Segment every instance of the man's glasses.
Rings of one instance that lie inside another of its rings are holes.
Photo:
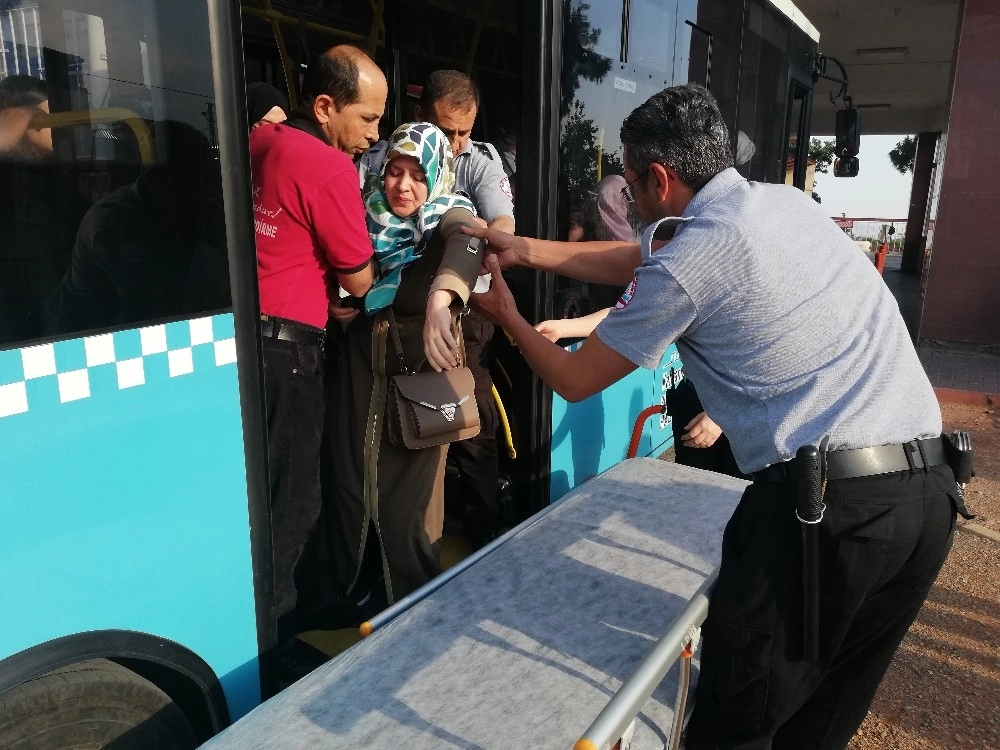
[[[645,177],[649,170],[649,165],[647,168],[633,180],[620,190],[623,199],[629,204],[635,204],[635,198],[632,192],[632,186],[637,182]]]

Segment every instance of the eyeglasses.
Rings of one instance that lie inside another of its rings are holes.
[[[635,198],[632,192],[632,186],[637,182],[645,177],[649,170],[649,165],[647,168],[633,180],[620,190],[621,195],[626,202],[630,204],[635,204]]]

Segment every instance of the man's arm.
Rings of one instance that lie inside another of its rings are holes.
[[[589,336],[577,352],[568,352],[550,341],[527,322],[518,312],[512,296],[501,274],[496,257],[490,256],[486,261],[493,278],[490,292],[472,295],[471,304],[486,317],[502,327],[512,338],[529,365],[545,383],[566,400],[573,402],[585,399],[624,377],[636,369],[636,365],[606,345],[597,336]]]
[[[345,272],[337,271],[337,280],[339,285],[353,297],[363,297],[373,284],[374,278],[374,264],[370,259],[360,268]]]
[[[501,269],[518,265],[555,273],[588,282],[624,286],[631,282],[636,268],[642,263],[639,244],[614,241],[580,242],[574,243],[542,240],[516,236],[499,231],[492,227],[484,228],[467,227],[462,230],[470,235],[486,239],[492,252],[496,254]]]

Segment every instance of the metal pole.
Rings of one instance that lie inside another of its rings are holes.
[[[631,676],[626,680],[583,735],[574,745],[574,750],[593,750],[610,746],[620,738],[632,720],[642,709],[690,639],[689,630],[692,626],[699,626],[707,616],[710,597],[718,578],[718,571],[713,571],[694,594],[689,602]],[[683,717],[674,716],[674,721],[682,721]]]

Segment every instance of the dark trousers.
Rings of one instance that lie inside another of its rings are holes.
[[[264,381],[268,436],[268,453],[275,609],[278,622],[278,638],[283,640],[294,635],[293,617],[296,604],[295,567],[316,524],[321,504],[319,473],[320,449],[323,421],[323,354],[319,346],[263,338]]]
[[[476,547],[488,542],[500,519],[500,510],[498,498],[498,450],[496,436],[499,420],[498,410],[492,392],[493,382],[488,369],[489,355],[489,343],[494,331],[494,325],[474,311],[462,316],[463,333],[467,360],[475,381],[475,391],[481,423],[481,430],[477,437],[449,444],[448,459],[460,472],[460,503],[464,533]]]
[[[695,706],[688,728],[686,747],[690,750],[725,748],[744,750],[844,748],[864,718],[892,656],[916,616],[951,546],[955,520],[954,477],[946,465],[929,469],[829,482],[825,494],[826,514],[820,528],[820,658],[815,664],[802,661],[801,526],[795,516],[792,486],[784,483],[755,483],[748,487],[725,531],[719,579],[703,629],[704,646]]]

